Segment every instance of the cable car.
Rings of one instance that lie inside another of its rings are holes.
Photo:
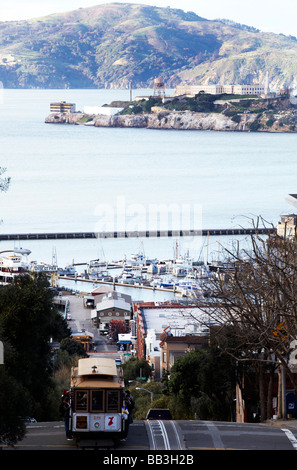
[[[71,386],[70,390],[71,398],[71,402],[70,431],[78,446],[83,447],[105,447],[116,446],[120,440],[125,437],[127,433],[126,422],[127,415],[125,411],[124,402],[124,385],[123,372],[121,367],[117,366],[114,359],[106,358],[87,358],[78,360],[78,366],[71,369]]]

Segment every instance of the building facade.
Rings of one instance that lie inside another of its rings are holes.
[[[72,338],[82,344],[86,352],[89,352],[93,347],[93,341],[94,337],[93,333],[89,332],[84,329],[80,330],[82,331],[77,332],[73,332],[71,336],[72,336]]]
[[[131,317],[132,301],[131,296],[121,293],[114,291],[112,291],[105,294],[97,296],[96,302],[96,308],[92,310],[91,315],[92,320],[94,325],[101,330],[108,330],[108,325],[111,320],[124,320],[130,322]]]
[[[172,367],[177,359],[181,356],[183,356],[191,351],[203,348],[209,344],[209,336],[196,336],[188,335],[180,337],[177,337],[166,334],[166,337],[163,337],[163,341],[160,342],[161,354],[161,364],[160,362],[161,369],[170,372]]]
[[[75,113],[76,111],[76,105],[73,103],[67,103],[64,101],[60,101],[62,102],[56,102],[50,103],[50,113]]]
[[[203,92],[207,94],[212,94],[216,95],[223,94],[249,95],[261,95],[266,94],[267,90],[265,84],[257,84],[247,85],[242,85],[177,85],[175,92],[175,96],[185,95],[190,96],[194,96],[198,93]]]
[[[277,235],[281,237],[282,238],[292,238],[296,236],[297,218],[296,214],[291,214],[289,215],[285,215],[281,216],[281,221],[278,223],[277,228]]]

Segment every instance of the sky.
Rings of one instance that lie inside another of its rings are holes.
[[[135,3],[161,7],[168,7],[181,9],[185,11],[193,11],[198,15],[210,20],[220,18],[225,18],[240,23],[255,27],[264,32],[273,32],[279,34],[292,35],[297,37],[297,23],[296,19],[297,7],[297,0],[249,0],[245,3],[238,0],[210,0],[206,1],[198,0],[140,0],[131,2],[126,0],[114,0],[118,3]],[[41,0],[0,0],[0,21],[8,21],[34,18],[50,14],[69,11],[81,8],[114,2],[100,0]]]

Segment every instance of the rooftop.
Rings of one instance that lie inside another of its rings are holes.
[[[209,323],[208,315],[197,306],[185,306],[181,305],[177,306],[161,305],[150,306],[145,304],[138,304],[142,312],[142,316],[146,331],[154,329],[156,333],[161,333],[165,329],[169,330],[173,336],[198,335],[205,333],[205,324]]]
[[[113,291],[109,292],[99,296],[97,303],[97,309],[100,310],[108,309],[112,307],[113,307],[124,310],[129,310],[131,309],[132,301],[131,296],[119,292]]]

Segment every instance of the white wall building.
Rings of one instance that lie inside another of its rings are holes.
[[[93,115],[102,114],[100,115],[112,116],[122,111],[124,108],[119,107],[95,106],[84,106],[84,113],[86,114]]]
[[[207,94],[226,94],[249,95],[260,95],[265,94],[267,88],[265,84],[254,84],[250,85],[177,85],[174,95],[177,96],[183,95],[194,96],[202,91]]]

